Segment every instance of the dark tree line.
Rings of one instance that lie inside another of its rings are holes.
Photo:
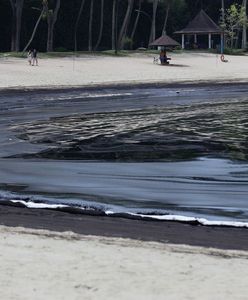
[[[239,0],[235,1],[231,0],[0,0],[0,51],[21,51],[25,50],[29,47],[33,47],[37,48],[41,51],[68,50],[97,50],[147,47],[149,43],[164,32],[172,35],[174,31],[181,29],[198,13],[200,9],[204,9],[216,22],[219,22],[221,17],[221,8],[225,5],[225,9],[235,2],[240,5],[247,5],[246,0]],[[243,27],[243,36],[247,29]]]

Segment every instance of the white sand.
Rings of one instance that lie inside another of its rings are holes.
[[[225,251],[184,246],[177,246],[120,239],[89,237],[85,237],[70,233],[53,233],[46,231],[38,231],[16,228],[0,227],[1,238],[0,243],[0,255],[1,259],[0,286],[1,299],[6,300],[45,300],[107,299],[111,300],[130,299],[154,300],[165,299],[177,299],[226,300],[247,299],[248,291],[248,252]]]
[[[178,66],[164,66],[153,64],[153,55],[134,54],[130,57],[85,56],[76,59],[70,58],[48,59],[41,59],[39,63],[39,67],[32,67],[28,66],[26,59],[8,58],[0,58],[0,88],[9,87],[13,87],[66,86],[77,86],[97,84],[120,83],[128,82],[133,83],[161,82],[165,83],[180,82],[210,81],[214,82],[219,81],[247,81],[248,77],[248,56],[225,56],[230,61],[227,63],[220,62],[220,56],[215,54],[201,53],[197,53],[171,54],[173,64]]]

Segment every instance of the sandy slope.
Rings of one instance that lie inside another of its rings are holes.
[[[126,82],[135,83],[159,82],[168,83],[175,82],[214,81],[246,81],[248,78],[247,72],[248,66],[248,56],[227,56],[229,63],[221,63],[219,55],[204,53],[199,53],[171,54],[173,66],[164,66],[153,64],[153,55],[142,55],[135,54],[130,57],[84,56],[75,59],[71,58],[49,59],[41,59],[39,67],[32,67],[28,66],[26,59],[4,58],[0,58],[0,87],[45,86],[76,86],[109,83],[122,83]]]
[[[85,237],[70,233],[54,233],[46,231],[38,231],[16,228],[0,227],[1,238],[0,243],[1,262],[0,267],[0,287],[1,299],[49,300],[78,299],[182,299],[226,299],[247,299],[248,288],[247,284],[248,274],[248,252],[226,251],[161,244],[140,242],[131,240],[89,237]]]

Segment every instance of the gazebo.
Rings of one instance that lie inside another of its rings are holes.
[[[200,35],[208,35],[208,48],[211,49],[212,47],[212,35],[220,35],[220,40],[221,50],[222,52],[223,48],[224,33],[222,29],[206,14],[204,10],[201,10],[195,18],[183,29],[179,31],[175,32],[175,34],[181,34],[182,36],[182,49],[186,48],[185,47],[185,35],[192,36],[194,36],[194,43],[197,44],[197,37]]]

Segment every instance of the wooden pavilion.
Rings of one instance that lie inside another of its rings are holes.
[[[198,43],[198,36],[208,35],[208,48],[211,49],[213,45],[212,44],[212,35],[219,35],[220,37],[220,41],[221,51],[223,51],[223,46],[224,34],[222,29],[206,14],[204,10],[201,10],[195,18],[183,29],[179,31],[175,32],[175,34],[181,34],[182,36],[182,49],[185,49],[185,36],[193,36],[194,38],[194,44],[197,45]]]

